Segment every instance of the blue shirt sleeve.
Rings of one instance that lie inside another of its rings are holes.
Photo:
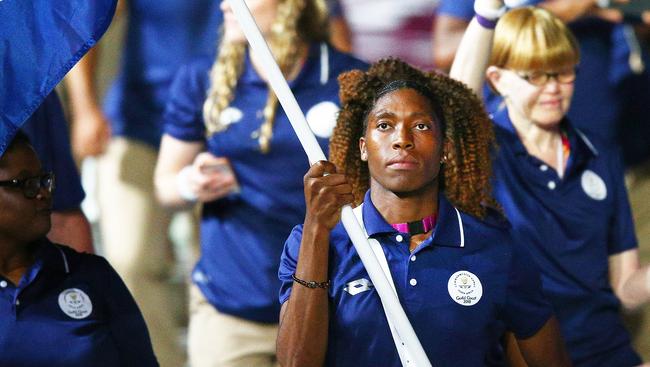
[[[303,225],[299,225],[294,227],[287,240],[286,240],[282,255],[281,256],[280,265],[278,274],[281,284],[279,295],[279,300],[281,304],[287,301],[290,296],[293,283],[292,275],[294,274],[296,270],[302,235]]]
[[[120,277],[104,258],[94,257],[99,260],[93,267],[104,274],[101,279],[105,279],[105,289],[106,299],[110,319],[108,320],[110,333],[118,349],[122,366],[131,366],[154,367],[158,365],[144,319],[133,298]]]
[[[508,287],[504,311],[502,317],[509,331],[513,332],[518,339],[525,339],[535,335],[553,314],[552,306],[548,303],[542,290],[541,277],[537,267],[523,246],[513,243],[513,255],[511,259],[511,268],[508,280]]]
[[[68,132],[68,127],[59,98],[56,92],[52,92],[25,123],[22,129],[29,138],[41,161],[45,171],[52,171],[55,175],[56,182],[53,197],[53,211],[62,211],[78,209],[85,196],[78,171],[72,156]]]
[[[473,18],[474,14],[474,0],[441,0],[437,8],[437,12],[438,16],[443,15],[463,19],[469,21]]]
[[[608,241],[608,254],[612,255],[626,251],[638,247],[638,241],[635,233],[635,229],[627,191],[624,181],[623,163],[620,160],[620,155],[608,152],[604,153],[609,159],[609,168],[612,175],[612,195],[614,195],[614,201],[615,209],[612,216]]]
[[[205,129],[202,114],[202,108],[206,97],[206,93],[208,85],[208,78],[209,64],[201,63],[194,63],[182,66],[177,73],[170,88],[169,97],[167,101],[163,118],[163,125],[164,133],[181,140],[188,141],[204,141]]]

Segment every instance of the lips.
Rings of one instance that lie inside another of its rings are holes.
[[[390,159],[387,163],[387,167],[398,170],[406,170],[413,169],[418,167],[419,163],[416,159],[411,156],[401,156]]]

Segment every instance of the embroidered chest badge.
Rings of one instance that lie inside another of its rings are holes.
[[[82,319],[88,317],[92,312],[93,307],[89,296],[81,290],[76,288],[70,288],[61,292],[58,298],[58,302],[61,309],[65,314],[74,319]]]
[[[595,200],[604,200],[607,196],[607,188],[603,180],[599,175],[594,172],[590,170],[585,170],[581,177],[581,185],[585,193],[591,198]]]
[[[344,290],[346,292],[353,296],[360,293],[371,290],[374,286],[370,281],[364,278],[360,278],[362,279],[355,280],[346,284]]]
[[[448,286],[448,291],[451,298],[457,303],[463,306],[473,306],[479,302],[483,293],[483,288],[480,280],[476,275],[468,271],[457,271],[449,277]]]

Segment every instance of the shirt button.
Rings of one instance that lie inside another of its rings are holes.
[[[543,164],[539,167],[541,171],[547,171],[549,169],[548,165],[544,164]]]
[[[402,242],[403,240],[403,236],[401,235],[397,235],[395,238],[397,242]]]
[[[20,305],[20,301],[17,299],[15,303],[16,306],[19,306]]]
[[[416,260],[416,257],[417,256],[413,255],[410,260],[413,262],[417,261]]]
[[[6,288],[8,284],[6,281],[2,280],[1,282],[0,280],[0,287],[2,288]]]
[[[417,284],[417,280],[413,278],[409,280],[411,281],[409,282],[411,286],[416,286]]]
[[[547,186],[550,190],[554,190],[556,187],[556,183],[553,181],[549,181],[547,185]]]

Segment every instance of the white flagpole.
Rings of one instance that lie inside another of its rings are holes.
[[[244,0],[228,0],[231,7],[254,53],[259,57],[270,86],[274,91],[306,153],[311,165],[326,158],[315,137],[309,128],[306,120],[291,90],[253,18]],[[348,205],[342,208],[342,222],[379,295],[387,315],[393,324],[413,360],[402,361],[403,365],[422,367],[432,366],[396,295],[383,272],[358,221],[356,220],[351,207]]]

